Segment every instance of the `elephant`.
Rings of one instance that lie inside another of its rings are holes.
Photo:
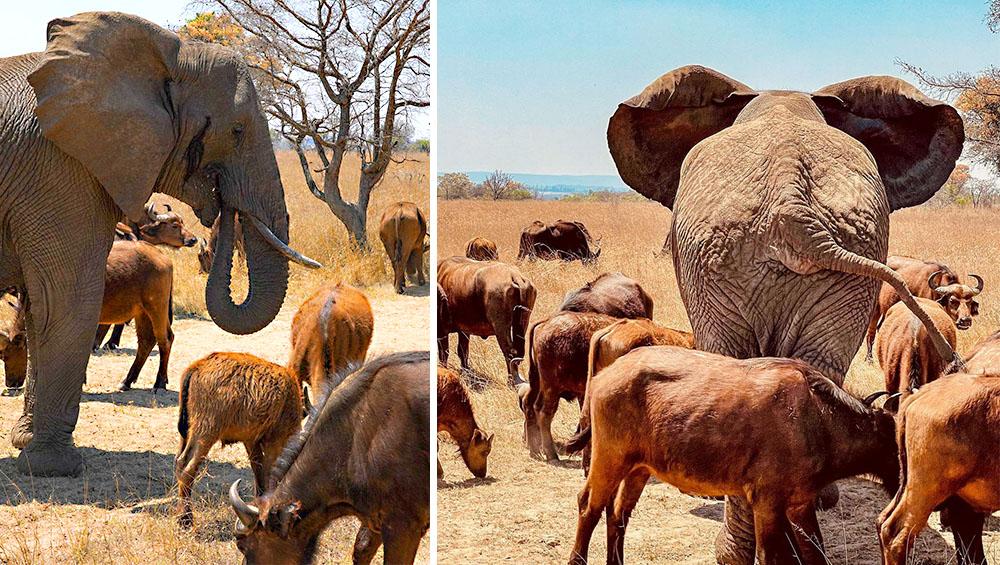
[[[102,301],[105,266],[117,221],[146,219],[144,206],[154,191],[170,195],[190,205],[206,227],[221,213],[220,252],[215,257],[206,286],[206,302],[211,319],[223,330],[240,335],[255,332],[269,323],[279,311],[286,292],[289,260],[313,267],[320,265],[288,247],[289,218],[268,128],[247,64],[234,52],[218,45],[181,41],[176,34],[135,16],[113,12],[90,12],[50,21],[45,51],[0,59],[0,135],[0,288],[14,286],[26,292],[26,323],[29,363],[24,412],[12,432],[12,443],[22,450],[16,462],[20,472],[44,476],[74,476],[83,470],[83,459],[73,444],[72,434],[78,418],[81,393]],[[240,217],[251,285],[246,300],[236,305],[230,294],[234,220]]]
[[[808,362],[841,385],[863,337],[881,282],[889,283],[928,330],[938,353],[957,369],[962,362],[914,300],[901,277],[886,265],[890,211],[923,203],[941,187],[953,169],[964,144],[964,126],[955,108],[927,97],[905,81],[889,76],[868,76],[837,83],[813,92],[757,91],[714,70],[693,64],[669,72],[617,107],[609,122],[606,141],[621,178],[638,192],[671,209],[671,253],[680,293],[700,349],[737,358],[769,356],[795,358]],[[745,500],[728,498],[723,528],[716,540],[716,560],[726,564],[751,564],[754,560],[754,526]]]

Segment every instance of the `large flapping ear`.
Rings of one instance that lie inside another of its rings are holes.
[[[48,42],[40,64],[27,78],[37,97],[36,113],[43,135],[65,152],[82,163],[101,184],[130,220],[141,223],[145,218],[144,206],[175,143],[174,102],[169,94],[180,42],[176,35],[152,23],[134,16],[112,12],[93,12],[50,21],[47,32]]]
[[[639,94],[620,104],[610,120],[607,134],[610,151],[623,180],[636,191],[671,208],[679,182],[681,163],[689,151],[697,143],[731,125],[741,110],[756,94],[752,89],[714,70],[693,64],[666,73],[648,86]]]
[[[828,124],[847,133],[865,145],[875,158],[892,210],[918,205],[928,200],[945,183],[962,151],[965,136],[963,122],[957,111],[948,104],[927,97],[912,85],[898,78],[887,76],[868,76],[837,83],[818,90],[814,97]]]

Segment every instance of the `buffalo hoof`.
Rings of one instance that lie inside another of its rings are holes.
[[[54,446],[50,444],[38,445],[34,443],[21,451],[16,463],[17,468],[22,474],[43,477],[77,477],[83,472],[84,468],[83,458],[77,449],[71,445],[62,445]]]
[[[155,382],[153,388],[153,393],[156,394],[160,391],[166,391],[167,389],[166,382]]]
[[[118,389],[119,392],[123,392],[131,390],[131,384],[127,382],[122,382],[124,383],[121,383]]]
[[[190,530],[193,526],[193,513],[189,510],[182,510],[177,517],[177,521],[178,525],[181,529]]]
[[[108,342],[110,343],[105,344],[103,348],[104,350],[109,351],[116,351],[118,350],[118,346],[116,344],[112,343]]]
[[[24,449],[33,440],[33,431],[31,419],[23,415],[11,430],[11,442],[13,446],[18,449]]]
[[[822,489],[817,496],[816,507],[819,510],[826,510],[834,508],[839,501],[839,489],[836,483],[831,483]]]
[[[11,397],[18,396],[23,393],[25,387],[11,387],[7,386],[0,395],[6,397]]]

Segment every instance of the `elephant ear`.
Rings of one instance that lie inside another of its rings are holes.
[[[963,122],[957,111],[948,104],[927,97],[912,85],[898,78],[887,76],[868,76],[833,84],[814,93],[814,100],[824,116],[828,124],[847,133],[865,145],[875,158],[892,210],[918,205],[928,200],[945,183],[962,151],[965,136]]]
[[[622,179],[636,191],[671,208],[679,182],[681,165],[688,152],[697,143],[731,125],[741,110],[756,94],[751,88],[709,68],[693,65],[679,68],[665,74],[645,88],[641,93],[620,104],[610,120],[607,134],[609,148]]]
[[[121,13],[101,12],[82,14],[49,22],[47,30],[47,46],[39,65],[28,77],[37,99],[36,115],[43,135],[66,153],[80,162],[102,185],[120,209],[134,222],[145,220],[144,204],[153,192],[160,173],[175,143],[174,109],[169,90],[180,44],[178,36],[142,19]]]

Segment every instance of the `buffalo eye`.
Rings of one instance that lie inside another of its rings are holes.
[[[235,140],[237,146],[241,145],[244,137],[244,128],[242,124],[235,124],[232,130],[232,133]]]

